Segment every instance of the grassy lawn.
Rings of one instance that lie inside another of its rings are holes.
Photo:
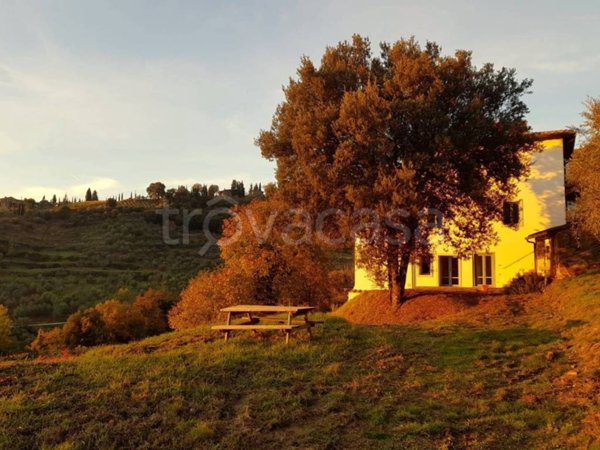
[[[96,348],[75,359],[55,361],[5,362],[0,372],[0,447],[9,449],[52,448],[373,448],[583,448],[592,441],[581,429],[590,406],[560,400],[555,382],[571,368],[567,355],[547,360],[547,352],[561,349],[565,340],[557,330],[524,326],[495,328],[445,323],[416,326],[354,326],[339,318],[327,317],[311,342],[299,335],[286,347],[279,335],[263,340],[241,335],[226,343],[206,329],[166,334],[127,345]]]

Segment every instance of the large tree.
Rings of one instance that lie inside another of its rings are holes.
[[[581,131],[584,138],[582,145],[575,151],[572,159],[568,166],[568,180],[573,187],[578,196],[575,206],[570,212],[573,219],[579,230],[590,234],[600,241],[600,179],[598,175],[600,171],[600,99],[591,98],[586,103],[586,109],[583,114],[584,121]]]
[[[430,228],[423,226],[429,216],[426,211],[433,208],[444,217],[443,236],[461,255],[492,242],[495,236],[491,224],[494,219],[501,219],[503,201],[515,193],[515,180],[527,173],[526,154],[535,148],[524,116],[528,110],[522,98],[532,84],[530,80],[518,81],[514,70],[503,68],[497,71],[490,63],[476,68],[468,51],[458,51],[452,56],[443,56],[438,45],[429,42],[423,47],[413,39],[381,44],[381,56],[373,57],[368,39],[354,35],[352,42],[343,42],[326,50],[317,68],[309,58],[303,57],[295,78],[284,89],[285,99],[276,110],[270,131],[262,131],[257,141],[264,157],[277,162],[278,193],[287,201],[316,213],[332,207],[355,212],[367,207],[377,214],[377,222],[367,226],[354,229],[362,244],[361,263],[389,283],[391,300],[402,302],[408,265],[415,256],[428,250]],[[417,228],[421,232],[419,240],[415,235]]]

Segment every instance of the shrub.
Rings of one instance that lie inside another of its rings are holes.
[[[86,310],[71,315],[63,328],[64,343],[71,348],[79,346],[89,346],[114,343],[124,343],[152,335],[159,334],[168,330],[168,326],[166,316],[172,302],[168,295],[156,290],[150,289],[143,294],[135,298],[134,302],[127,302],[134,297],[128,289],[119,289],[115,296],[123,300],[110,299]],[[47,336],[42,336],[42,340]]]
[[[105,324],[99,311],[93,308],[87,310],[76,312],[68,318],[63,328],[65,343],[68,347],[87,346],[91,346],[100,344],[110,342],[110,334]]]
[[[51,356],[57,356],[61,354],[65,347],[65,338],[62,329],[57,327],[46,331],[40,329],[35,339],[30,345],[30,349],[37,353],[38,355]]]
[[[240,302],[250,289],[246,280],[239,278],[230,268],[223,268],[218,270],[201,272],[194,278],[190,282],[181,294],[180,300],[171,310],[168,317],[170,327],[176,330],[190,328],[213,321],[217,318],[220,309]]]
[[[135,339],[138,339],[144,336],[144,320],[139,310],[128,303],[123,303],[116,300],[108,300],[95,306],[95,310],[99,313],[107,334],[105,341],[98,343],[125,343]]]
[[[336,307],[346,302],[348,292],[353,288],[354,282],[354,275],[353,268],[332,270],[328,275],[328,280],[331,287],[332,295],[331,305]]]
[[[167,295],[162,292],[153,289],[149,289],[144,293],[136,298],[133,305],[139,312],[142,319],[143,325],[144,335],[148,336],[162,333],[168,330],[168,326],[166,314],[172,306],[173,302]]]
[[[509,294],[526,294],[543,292],[547,281],[541,276],[535,272],[532,271],[516,276],[509,284],[506,288],[506,292]]]
[[[8,351],[11,347],[12,342],[11,339],[11,333],[12,321],[9,315],[8,310],[4,305],[0,305],[0,352],[4,352]]]
[[[217,316],[220,308],[242,302],[261,304],[308,304],[326,308],[331,300],[331,289],[321,250],[310,243],[300,243],[302,236],[294,236],[296,243],[291,244],[283,238],[282,230],[290,228],[291,219],[285,213],[285,205],[275,201],[254,201],[250,205],[236,209],[236,217],[225,221],[222,238],[219,242],[224,268],[211,272],[203,272],[193,279],[182,293],[180,302],[174,307],[169,316],[169,325],[175,329],[187,328],[213,321]],[[270,234],[263,231],[271,229]]]

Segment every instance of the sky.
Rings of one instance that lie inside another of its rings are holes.
[[[459,49],[471,50],[477,65],[487,62],[516,69],[518,78],[533,78],[533,93],[525,99],[531,111],[527,119],[536,131],[578,125],[585,98],[600,95],[600,1],[386,1],[176,1],[96,0],[50,1],[0,0],[0,196],[50,198],[53,194],[83,197],[88,186],[97,190],[101,198],[134,191],[142,194],[150,182],[162,180],[168,187],[198,182],[228,187],[232,179],[265,183],[274,180],[274,164],[262,158],[254,141],[261,129],[268,129],[277,104],[283,100],[282,87],[294,73],[303,54],[318,62],[326,46],[351,38],[355,32],[370,38],[375,50],[379,42],[414,36],[420,41],[435,40],[447,54]]]

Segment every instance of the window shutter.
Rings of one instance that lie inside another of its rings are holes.
[[[518,205],[518,219],[517,223],[519,226],[519,227],[523,226],[524,222],[523,204],[523,200],[520,200],[517,205]]]
[[[509,225],[511,222],[511,204],[508,202],[504,202],[503,207],[503,220],[504,224]]]
[[[519,216],[518,218],[519,210],[518,204],[517,202],[513,202],[511,203],[512,211],[512,217],[511,224],[513,225],[517,225],[519,221]]]

